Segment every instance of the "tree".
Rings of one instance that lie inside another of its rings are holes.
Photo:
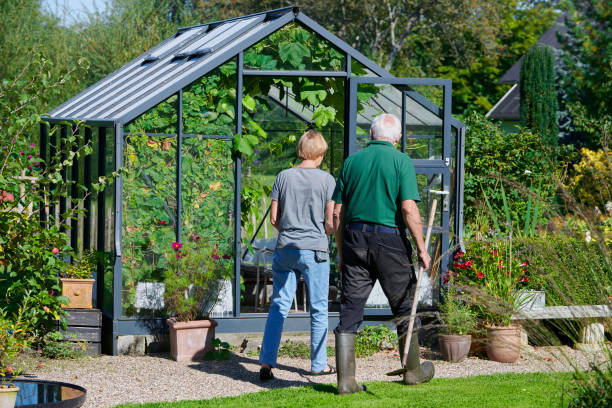
[[[530,50],[524,57],[521,64],[519,88],[520,88],[520,105],[521,125],[527,127],[540,134],[545,143],[554,147],[558,142],[557,112],[558,108],[555,86],[554,58],[550,47],[538,45]]]
[[[573,0],[567,13],[566,24],[568,28],[568,32],[560,38],[564,53],[564,58],[568,68],[568,74],[563,80],[563,87],[568,89],[568,103],[579,102],[586,107],[588,113],[593,116],[604,115],[612,115],[612,3],[604,0]]]

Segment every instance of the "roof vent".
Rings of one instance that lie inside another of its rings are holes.
[[[195,58],[201,57],[208,54],[213,52],[215,50],[212,48],[208,47],[204,47],[198,49],[182,53],[180,53],[176,54],[174,58],[176,59]]]
[[[145,56],[142,62],[143,66],[145,64],[149,64],[155,62],[159,60],[159,57],[151,55],[146,55],[148,56]]]

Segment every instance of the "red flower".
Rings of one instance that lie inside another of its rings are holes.
[[[454,259],[458,259],[465,255],[465,253],[461,251],[460,251],[454,255]]]
[[[525,267],[528,266],[528,263],[529,262],[525,261],[521,264],[520,265],[521,267]]]
[[[172,248],[176,250],[178,250],[182,248],[182,244],[179,242],[173,242],[172,244]]]
[[[166,221],[164,220],[160,220],[159,219],[158,224],[165,225],[166,223]]]
[[[530,282],[530,278],[526,276],[522,278],[523,282]]]
[[[506,274],[509,278],[510,275],[510,271],[507,271]]]
[[[41,368],[45,367],[44,366],[44,364],[43,363],[39,363],[38,367]]]
[[[225,254],[224,256],[223,254],[223,259],[229,260],[230,258],[231,260],[231,256],[227,254]]]
[[[469,260],[464,263],[464,267],[470,267],[475,263],[471,260]]]
[[[482,272],[478,272],[477,274],[477,278],[479,279],[483,279],[484,278],[484,274]]]
[[[59,249],[56,247],[54,247],[51,252],[55,255],[57,255],[59,253]]]

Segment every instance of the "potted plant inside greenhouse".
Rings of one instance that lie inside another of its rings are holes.
[[[457,272],[457,278],[462,281],[478,318],[482,320],[487,332],[486,350],[488,358],[494,361],[506,363],[516,362],[520,354],[521,326],[512,324],[512,318],[517,310],[517,292],[527,281],[524,262],[513,257],[511,238],[504,237],[487,241],[483,239],[472,241],[466,254],[460,253],[454,263],[454,268]]]
[[[447,285],[443,296],[443,302],[440,306],[440,317],[442,324],[441,332],[439,335],[439,340],[440,352],[445,360],[451,362],[461,362],[466,358],[470,350],[471,342],[471,337],[470,333],[474,330],[476,323],[476,317],[474,312],[467,303],[460,299],[460,295],[453,279],[453,271],[448,271],[444,278],[445,285]]]
[[[224,284],[232,275],[231,261],[229,256],[219,256],[217,245],[209,245],[198,239],[184,244],[177,242],[172,243],[172,251],[167,254],[167,268],[165,272],[165,288],[164,299],[167,310],[173,317],[166,319],[170,332],[170,344],[172,357],[177,361],[190,361],[203,359],[206,353],[213,350],[212,340],[214,339],[217,322],[209,318],[209,314],[218,300]]]
[[[92,309],[92,299],[93,285],[95,281],[92,276],[98,262],[96,253],[93,251],[83,252],[81,256],[74,259],[73,263],[67,265],[63,272],[61,280],[62,288],[62,295],[68,299],[68,303],[64,307]]]

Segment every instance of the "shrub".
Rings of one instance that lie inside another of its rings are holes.
[[[594,241],[589,242],[568,229],[547,236],[517,239],[515,244],[516,250],[520,257],[529,263],[529,276],[538,280],[546,291],[547,296],[546,300],[548,305],[585,305],[600,304],[607,296],[606,291],[608,287],[612,286],[612,272],[607,253]]]
[[[78,342],[74,343],[65,341],[65,336],[61,333],[57,331],[46,333],[42,340],[42,356],[51,359],[72,359],[80,357],[84,355],[86,344],[86,342]]]
[[[586,372],[575,370],[573,377],[573,381],[571,385],[568,408],[607,408],[612,406],[612,351],[607,348],[607,362],[600,366],[596,364],[591,364],[591,370]]]
[[[357,357],[368,357],[383,349],[386,345],[397,346],[397,335],[389,328],[383,325],[378,326],[364,326],[364,328],[358,332],[355,345],[355,350]]]
[[[444,278],[447,285],[443,297],[443,301],[439,306],[441,318],[443,324],[442,331],[448,334],[466,335],[473,331],[476,324],[476,316],[469,304],[461,300],[458,290],[451,275],[448,274],[449,279]]]
[[[581,149],[582,157],[579,163],[574,166],[572,175],[567,186],[569,191],[576,200],[586,207],[597,207],[601,213],[607,212],[606,204],[612,199],[612,154],[607,148],[594,151],[584,148]]]
[[[20,374],[21,368],[15,364],[19,353],[26,349],[28,343],[25,337],[25,325],[24,312],[29,306],[29,293],[27,293],[16,314],[12,315],[8,314],[5,309],[0,309],[0,385],[11,385],[11,377],[15,377]]]
[[[466,221],[475,220],[484,213],[485,218],[490,217],[489,210],[486,208],[484,194],[487,194],[491,209],[495,212],[497,217],[505,220],[506,216],[503,209],[506,201],[510,218],[513,225],[521,225],[522,215],[526,213],[529,199],[528,194],[517,188],[506,188],[504,200],[500,186],[502,181],[516,185],[524,186],[524,190],[538,188],[541,199],[546,200],[551,198],[556,187],[553,176],[557,171],[556,165],[552,159],[555,154],[555,149],[544,145],[538,136],[530,131],[523,129],[516,133],[507,134],[496,124],[481,115],[474,113],[467,118],[466,124],[465,177],[464,183],[465,217]]]

